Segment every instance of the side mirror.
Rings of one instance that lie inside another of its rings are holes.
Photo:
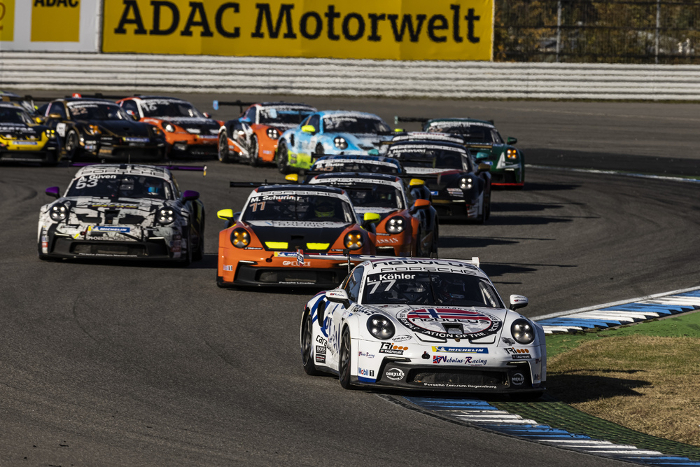
[[[511,137],[507,137],[506,143],[510,145],[516,144],[518,140],[516,139],[518,138]]]
[[[511,295],[510,298],[510,309],[514,311],[518,309],[526,307],[528,305],[528,301],[527,297],[520,295]]]
[[[425,182],[423,180],[419,179],[411,179],[409,183],[409,186],[413,187],[426,185],[425,184]]]
[[[316,130],[314,126],[312,125],[304,125],[303,127],[302,125],[301,131],[305,133],[314,134],[316,133]]]
[[[377,223],[381,221],[381,216],[379,215],[381,214],[368,212],[364,214],[363,219],[365,223]]]
[[[336,303],[340,303],[346,306],[349,304],[349,298],[346,291],[342,288],[330,290],[326,292],[326,297],[330,301]]]
[[[403,133],[406,131],[403,129],[399,128],[395,128],[394,131],[396,133]]]
[[[58,199],[60,196],[59,191],[59,187],[48,187],[45,192],[48,196]]]
[[[234,215],[232,209],[222,209],[224,210],[219,210],[217,213],[217,217],[220,219],[224,220],[228,220],[233,219]]]
[[[62,119],[62,117],[61,115],[56,113],[51,113],[53,114],[49,114],[49,118],[52,119],[58,119],[58,120]]]
[[[491,170],[491,163],[483,162],[485,163],[480,163],[478,166],[478,171],[481,172],[487,172]]]
[[[34,119],[36,123],[41,124],[45,122],[45,121],[44,117],[38,116],[34,118]]]
[[[414,202],[413,206],[413,210],[425,209],[429,208],[431,204],[429,200],[423,199],[418,199]]]
[[[205,118],[211,118],[211,114],[210,114],[206,112],[204,112],[203,115]]]
[[[476,159],[482,159],[487,158],[489,157],[489,153],[485,152],[477,152],[475,156]]]
[[[299,175],[297,174],[289,174],[285,176],[285,180],[295,183],[298,183],[299,179]]]
[[[199,199],[199,193],[195,191],[189,190],[185,190],[182,197],[183,202],[192,201]]]

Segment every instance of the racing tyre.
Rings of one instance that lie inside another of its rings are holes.
[[[70,161],[74,161],[78,152],[79,146],[79,136],[75,130],[70,130],[67,135],[65,145],[66,156]]]
[[[187,235],[186,243],[187,251],[182,261],[181,266],[185,267],[189,266],[193,260],[193,254],[191,240],[191,233],[190,228],[187,228],[187,232],[186,237]]]
[[[439,233],[439,229],[437,224],[436,224],[434,229],[432,242],[431,245],[431,250],[430,257],[433,258],[438,258],[438,253]]]
[[[202,218],[200,226],[199,225],[198,246],[196,252],[193,253],[193,261],[202,261],[204,254],[204,233],[205,217],[203,212],[202,214]]]
[[[225,163],[229,163],[230,161],[227,137],[225,132],[222,132],[219,137],[218,150],[218,158],[220,162]]]
[[[250,146],[249,151],[249,163],[252,167],[256,167],[260,165],[259,153],[259,149],[257,137],[253,135]]]
[[[313,376],[319,375],[319,373],[315,366],[312,355],[312,351],[314,345],[312,329],[312,320],[310,311],[306,310],[301,335],[301,347],[302,365],[306,374]]]
[[[339,381],[341,386],[345,389],[351,389],[351,354],[352,356],[351,347],[351,338],[349,329],[346,326],[343,330],[340,347],[339,356]]]
[[[277,159],[277,163],[278,169],[280,173],[285,174],[289,173],[288,160],[288,151],[286,146],[286,142],[283,140],[278,143]]]
[[[323,156],[325,153],[325,151],[322,145],[318,143],[315,149],[315,154],[318,156]]]

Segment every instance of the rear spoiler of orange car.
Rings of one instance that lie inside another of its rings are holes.
[[[125,164],[119,164],[124,166],[124,168],[129,165],[144,165],[154,167],[160,167],[165,168],[171,171],[199,171],[203,172],[203,176],[206,176],[207,170],[207,166],[184,166],[160,164],[139,164],[127,163]],[[96,165],[104,165],[100,162],[96,162],[94,163],[70,163],[69,166],[72,167],[82,167]]]
[[[255,102],[244,102],[239,100],[233,101],[222,101],[214,100],[212,106],[214,110],[219,110],[220,107],[225,106],[238,106],[241,113],[243,112],[243,107],[248,107],[255,104]]]

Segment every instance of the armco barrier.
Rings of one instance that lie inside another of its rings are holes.
[[[404,62],[390,61],[280,58],[155,55],[0,52],[0,89],[47,90],[73,88],[85,91],[256,93],[263,94],[459,98],[608,99],[700,101],[700,66],[525,63],[418,61]]]

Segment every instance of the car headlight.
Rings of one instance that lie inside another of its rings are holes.
[[[45,132],[47,138],[51,139],[55,139],[56,137],[55,130],[51,129],[47,129]]]
[[[521,318],[514,321],[511,326],[511,333],[513,338],[519,343],[525,345],[529,344],[533,342],[535,337],[534,331],[530,322]]]
[[[166,131],[171,133],[175,132],[175,127],[172,123],[168,122],[163,122],[163,127],[165,130]]]
[[[404,229],[404,219],[400,217],[393,217],[387,221],[386,225],[386,229],[388,233],[395,234],[401,233]]]
[[[460,188],[463,190],[468,190],[472,188],[473,184],[473,179],[470,177],[462,177],[460,181]]]
[[[272,128],[268,128],[267,131],[267,135],[270,139],[275,140],[277,140],[278,139],[280,135],[277,129]]]
[[[378,339],[385,340],[392,338],[395,333],[395,328],[392,322],[386,316],[375,314],[370,316],[367,322],[367,327],[371,335]]]
[[[342,137],[335,137],[334,140],[334,144],[336,148],[341,149],[345,149],[349,146],[348,145],[347,141]]]
[[[50,209],[50,218],[54,221],[59,222],[64,220],[68,217],[69,209],[63,204],[59,203],[53,205]]]
[[[162,130],[154,126],[152,128],[154,135],[159,136],[163,136],[164,134]]]
[[[351,250],[354,250],[362,248],[363,242],[362,234],[358,232],[350,232],[345,236],[344,243],[345,247]]]
[[[156,217],[156,221],[160,224],[165,225],[169,224],[173,222],[175,218],[175,213],[173,209],[168,207],[165,207],[158,210]]]
[[[250,234],[244,229],[238,229],[234,230],[231,235],[231,241],[234,246],[238,248],[243,248],[248,246],[250,242]]]
[[[101,134],[101,131],[97,125],[87,125],[86,128],[86,133],[90,135],[97,135]]]
[[[507,149],[506,154],[507,159],[509,159],[513,160],[517,159],[517,151],[514,149]]]

